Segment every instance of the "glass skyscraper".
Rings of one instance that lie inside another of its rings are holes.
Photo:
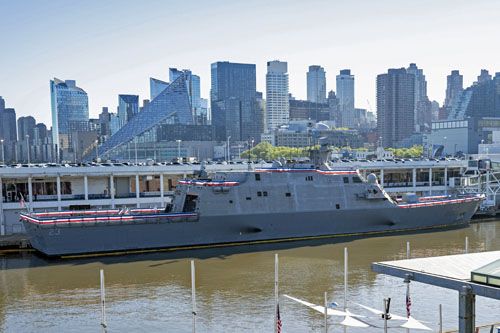
[[[175,68],[169,68],[169,78],[171,82],[172,82],[180,76],[183,75],[185,76],[186,82],[192,110],[193,118],[196,124],[203,124],[203,121],[201,109],[200,81],[200,77],[194,74],[189,70],[179,70]]]
[[[336,95],[339,101],[339,107],[341,118],[341,127],[353,128],[357,126],[358,124],[355,113],[355,98],[354,77],[349,69],[340,70],[340,74],[336,76],[336,88],[337,90]]]
[[[66,149],[71,147],[71,133],[75,131],[83,131],[88,129],[89,116],[88,99],[87,93],[82,89],[76,86],[76,81],[72,80],[63,81],[55,78],[50,83],[52,118],[52,127],[53,143],[56,147],[56,153],[61,149]]]
[[[148,104],[143,107],[141,112],[138,113],[133,117],[122,127],[113,134],[113,118],[111,118],[112,136],[104,143],[99,148],[99,156],[103,157],[104,155],[113,153],[114,154],[120,149],[126,150],[129,143],[134,142],[142,143],[147,142],[157,142],[157,131],[160,126],[166,124],[172,124],[193,125],[193,120],[185,77],[182,75],[174,81]]]
[[[309,66],[309,70],[307,73],[307,100],[311,102],[318,103],[327,103],[326,94],[326,76],[324,68],[320,66],[316,65],[311,65],[313,66]]]
[[[261,109],[257,108],[256,77],[256,68],[255,64],[245,64],[225,62],[216,62],[211,65],[211,107],[212,125],[215,126],[216,134],[218,140],[225,140],[231,135],[231,140],[244,141],[253,139],[259,142],[263,127]]]
[[[120,127],[122,127],[134,117],[139,111],[139,95],[126,95],[120,94],[118,97],[118,116],[120,124]]]
[[[158,79],[152,78],[150,78],[150,100],[152,100],[157,97],[160,93],[168,87],[169,83]]]

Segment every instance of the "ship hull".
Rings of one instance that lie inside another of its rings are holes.
[[[172,222],[160,220],[142,223],[99,223],[88,225],[39,225],[31,222],[23,221],[30,237],[31,245],[39,251],[49,256],[63,256],[160,249],[230,245],[269,241],[283,241],[297,239],[338,236],[359,236],[385,233],[465,226],[477,209],[479,201],[464,202],[409,208],[394,207],[360,210],[337,210],[267,214],[255,214],[212,216],[199,216],[196,221]]]

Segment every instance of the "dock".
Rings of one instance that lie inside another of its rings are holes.
[[[26,234],[13,234],[9,235],[4,235],[0,236],[0,254],[2,253],[15,251],[26,250],[31,250],[30,242]]]

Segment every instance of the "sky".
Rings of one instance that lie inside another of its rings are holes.
[[[483,68],[493,73],[500,70],[500,0],[420,0],[416,1],[390,0],[337,0],[235,1],[105,0],[53,0],[49,1],[27,0],[0,0],[0,94],[6,101],[6,106],[15,108],[19,116],[33,115],[38,121],[51,125],[49,83],[51,78],[72,79],[89,94],[90,117],[97,117],[104,105],[115,111],[119,94],[139,94],[141,100],[149,97],[149,76],[168,81],[168,67],[187,68],[200,76],[202,97],[208,98],[210,86],[210,64],[219,60],[257,64],[257,90],[265,92],[266,61],[279,59],[288,62],[290,92],[297,98],[306,99],[306,73],[309,65],[322,65],[327,73],[327,90],[335,90],[335,77],[341,69],[349,68],[355,76],[356,106],[376,111],[376,75],[386,72],[388,68],[407,67],[412,61],[424,70],[428,83],[428,95],[431,100],[444,101],[447,74],[457,68],[464,76],[464,86],[470,86]]]

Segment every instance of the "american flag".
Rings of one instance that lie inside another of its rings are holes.
[[[406,297],[406,307],[407,317],[409,318],[411,314],[411,299],[410,295],[409,290],[407,290]]]
[[[277,319],[276,325],[276,329],[277,333],[281,333],[282,331],[282,322],[280,316],[279,305],[278,303],[276,312],[277,310],[276,321]]]

